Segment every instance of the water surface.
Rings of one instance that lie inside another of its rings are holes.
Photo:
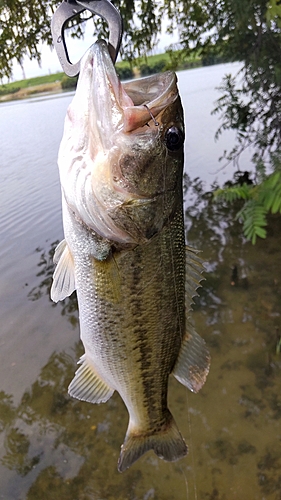
[[[277,217],[270,219],[269,238],[253,247],[242,238],[240,228],[230,208],[212,204],[199,183],[186,179],[186,223],[188,244],[202,249],[207,268],[206,280],[194,307],[193,318],[196,328],[209,345],[212,358],[211,370],[206,385],[198,395],[191,394],[175,380],[171,380],[169,396],[170,408],[189,446],[190,453],[185,459],[173,464],[164,463],[150,451],[122,475],[118,473],[116,466],[128,419],[126,408],[117,393],[105,405],[92,405],[71,399],[66,392],[82,350],[79,338],[78,317],[75,296],[55,306],[49,298],[52,270],[52,255],[55,245],[62,237],[60,190],[56,160],[65,114],[71,95],[65,94],[55,98],[1,104],[0,225],[1,243],[0,250],[0,303],[1,319],[0,342],[0,499],[11,500],[150,500],[244,500],[280,500],[281,482],[280,420],[281,414],[280,378],[281,358],[275,351],[280,332],[280,302],[281,288],[280,223]],[[217,178],[223,179],[231,174],[215,174],[220,167],[218,159],[223,149],[233,146],[233,134],[229,134],[218,144],[212,142],[219,118],[208,115],[218,94],[215,89],[224,73],[239,66],[221,65],[179,73],[179,83],[186,116],[186,170],[192,179],[199,175],[207,187]]]

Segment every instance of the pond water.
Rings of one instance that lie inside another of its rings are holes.
[[[236,71],[239,65],[222,65],[181,72],[178,76],[186,117],[186,170],[185,189],[187,240],[190,245],[200,249],[208,271],[192,314],[197,331],[204,337],[211,351],[212,365],[206,384],[199,394],[192,394],[173,379],[169,389],[169,406],[189,447],[189,455],[178,463],[164,463],[150,451],[124,473],[119,475],[116,466],[128,419],[126,408],[117,393],[104,405],[93,405],[72,399],[67,395],[67,388],[83,350],[79,340],[78,314],[75,296],[55,306],[48,297],[53,269],[52,256],[55,245],[63,236],[61,219],[60,190],[56,160],[65,114],[72,95],[66,94],[48,98],[1,104],[0,227],[1,240],[0,253],[0,313],[0,499],[11,500],[247,500],[281,500],[281,384],[280,380],[281,356],[275,352],[280,333],[280,304],[281,288],[280,219],[270,218],[267,241],[258,241],[254,247],[243,238],[239,224],[234,221],[234,211],[220,204],[214,204],[206,190],[215,179],[224,180],[230,176],[231,169],[219,171],[218,158],[223,150],[232,146],[233,134],[226,134],[217,145],[213,140],[219,118],[209,115],[218,94],[215,90],[225,72]],[[204,183],[194,180],[198,175]]]

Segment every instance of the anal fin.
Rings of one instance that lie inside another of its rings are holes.
[[[190,390],[196,393],[201,389],[205,382],[209,371],[210,363],[210,355],[205,342],[197,333],[192,325],[188,322],[186,333],[184,337],[176,364],[172,373],[176,379]]]
[[[77,399],[93,403],[99,403],[106,402],[113,394],[114,390],[107,385],[96,373],[93,368],[87,360],[84,354],[80,360],[81,365],[76,372],[74,378],[68,387],[68,391],[71,396]]]

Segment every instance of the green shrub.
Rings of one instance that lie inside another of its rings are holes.
[[[121,67],[117,65],[116,68],[117,72],[119,76],[120,80],[125,80],[133,78],[134,75],[132,69],[128,66],[121,66]]]
[[[77,85],[77,83],[78,77],[69,77],[65,75],[62,79],[61,82],[61,88],[64,90],[68,90],[75,89]]]
[[[20,89],[20,87],[7,87],[4,85],[0,87],[0,96],[6,95],[8,94],[12,94],[18,92]]]
[[[163,71],[166,67],[166,63],[164,59],[163,59],[153,64],[141,64],[139,69],[140,69],[141,76],[146,76],[158,73]]]

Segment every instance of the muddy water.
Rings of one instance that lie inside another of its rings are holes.
[[[76,362],[82,352],[79,336],[77,306],[74,296],[55,306],[48,298],[53,269],[52,254],[57,241],[62,237],[60,206],[60,191],[55,161],[60,135],[46,133],[46,125],[54,116],[49,100],[40,104],[40,116],[35,102],[26,107],[24,118],[17,120],[21,108],[3,106],[1,125],[2,148],[0,196],[1,210],[0,353],[0,499],[11,500],[256,500],[279,500],[281,496],[281,356],[275,352],[280,333],[281,260],[280,247],[281,231],[279,218],[270,219],[267,241],[259,241],[254,248],[242,238],[240,226],[234,220],[234,212],[225,206],[211,203],[210,195],[203,190],[200,182],[186,180],[186,223],[188,244],[203,250],[202,256],[207,266],[206,280],[195,303],[192,315],[197,331],[207,340],[212,358],[211,370],[205,386],[198,395],[191,394],[175,380],[171,379],[169,393],[169,406],[189,446],[189,456],[174,464],[163,463],[150,451],[122,475],[117,472],[116,464],[127,426],[127,411],[117,393],[105,404],[97,406],[71,399],[66,392],[76,367]],[[63,120],[66,96],[56,102],[56,120]],[[4,135],[9,126],[13,127],[13,136]]]
[[[34,308],[48,311],[49,321],[41,328],[48,329],[60,315],[60,330],[55,333],[66,340],[66,347],[55,350],[39,370],[37,375],[16,404],[10,391],[2,392],[0,409],[3,444],[1,456],[1,499],[55,499],[76,500],[157,499],[161,500],[202,499],[279,499],[281,488],[281,468],[280,429],[281,407],[280,384],[281,357],[276,354],[276,346],[279,336],[281,283],[280,222],[277,218],[270,221],[269,237],[266,242],[259,241],[255,248],[243,241],[237,225],[233,224],[233,214],[223,207],[210,204],[209,197],[199,192],[200,208],[190,207],[186,215],[190,228],[188,232],[189,244],[204,249],[203,256],[209,269],[206,281],[194,306],[193,318],[198,332],[204,336],[211,350],[212,366],[206,385],[198,395],[189,393],[173,379],[170,385],[170,407],[189,446],[190,452],[187,458],[175,464],[162,463],[151,451],[121,476],[117,471],[116,463],[127,425],[127,412],[117,393],[107,404],[96,406],[73,400],[67,396],[67,386],[73,375],[76,361],[83,352],[78,340],[77,307],[74,296],[54,308],[48,298],[52,270],[51,257],[55,244],[46,243],[45,248],[36,252],[38,273],[33,288],[26,287],[26,298]],[[17,382],[21,385],[21,374],[15,363],[10,369],[16,372]],[[25,352],[25,346],[18,345],[16,349]],[[186,197],[195,190],[189,186]],[[41,337],[41,349],[45,338]]]

